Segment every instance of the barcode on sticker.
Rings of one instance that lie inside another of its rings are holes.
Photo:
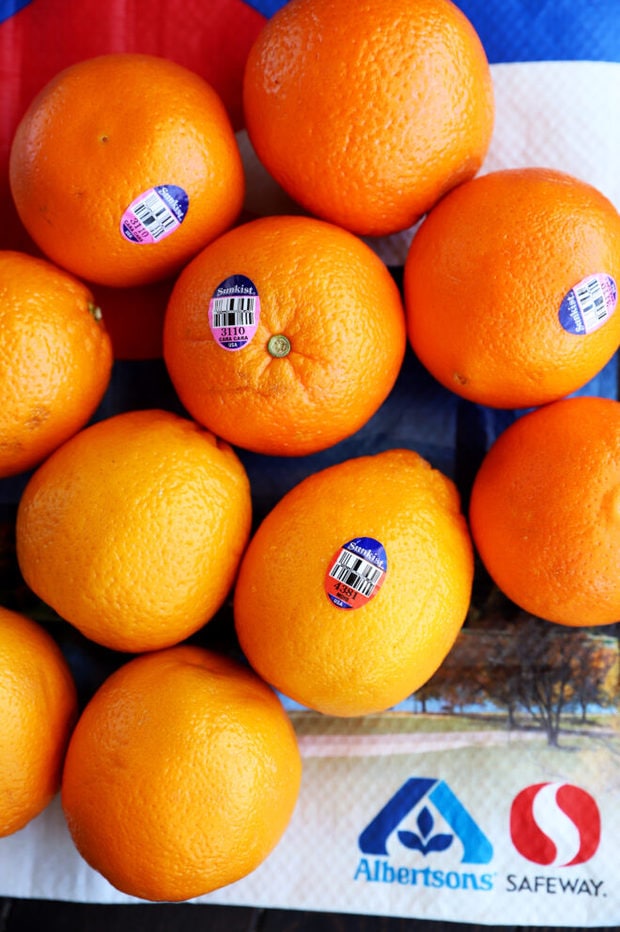
[[[597,328],[609,315],[607,305],[601,284],[598,278],[592,277],[585,280],[575,288],[574,292],[584,324],[587,333]]]
[[[256,321],[256,310],[257,296],[239,296],[233,297],[213,298],[212,303],[212,326],[218,328],[246,326],[254,326]]]
[[[134,214],[155,241],[172,231],[179,223],[175,215],[168,206],[156,192],[152,191],[141,200],[133,204],[132,209]]]
[[[365,597],[370,598],[383,575],[383,570],[361,557],[348,551],[342,551],[329,573],[329,576],[351,588]]]

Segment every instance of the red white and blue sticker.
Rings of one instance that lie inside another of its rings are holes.
[[[176,231],[185,219],[189,206],[189,198],[184,189],[176,185],[169,184],[156,186],[147,190],[134,199],[122,215],[120,227],[122,235],[130,242],[141,244],[151,244],[159,242]]]
[[[602,272],[585,277],[571,289],[563,299],[559,311],[559,319],[563,328],[571,333],[579,335],[586,335],[593,332],[603,326],[615,311],[617,303],[617,286],[613,277]]]
[[[360,537],[351,540],[341,546],[330,562],[325,579],[325,587],[327,595],[336,606],[347,609],[361,607],[376,595],[383,584],[387,571],[387,557],[385,549],[379,541],[370,537]]]
[[[260,316],[260,298],[255,284],[245,275],[235,274],[228,277],[217,286],[209,303],[209,325],[215,341],[224,349],[231,351],[238,351],[248,344],[256,332]]]

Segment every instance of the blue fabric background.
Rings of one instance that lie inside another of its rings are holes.
[[[620,61],[620,21],[618,0],[454,0],[477,29],[491,62],[562,60],[597,60]],[[272,16],[288,0],[244,0],[251,6],[267,17]]]
[[[1,23],[13,15],[33,0],[0,0],[0,23]]]

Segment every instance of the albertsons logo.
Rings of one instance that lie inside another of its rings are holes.
[[[362,854],[353,877],[360,882],[397,884],[457,890],[488,891],[493,888],[494,874],[481,870],[481,866],[489,864],[493,856],[492,845],[478,824],[444,781],[437,779],[412,777],[403,784],[360,834],[358,842]]]

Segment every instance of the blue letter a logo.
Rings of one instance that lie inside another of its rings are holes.
[[[410,778],[392,797],[362,832],[359,837],[359,847],[364,854],[387,856],[387,840],[396,830],[399,841],[406,847],[418,851],[423,855],[442,851],[450,847],[455,835],[460,840],[463,847],[462,863],[477,864],[489,863],[493,854],[492,845],[482,831],[444,781],[430,778]],[[417,818],[418,832],[397,829],[403,821],[425,798],[429,800],[455,834],[441,833],[433,834],[434,818],[426,804],[421,808]]]

